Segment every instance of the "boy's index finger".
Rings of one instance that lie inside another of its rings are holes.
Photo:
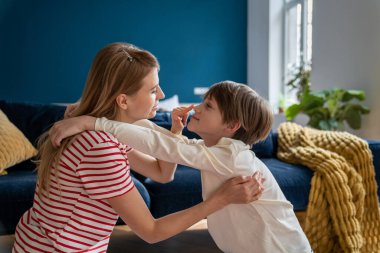
[[[185,112],[189,112],[194,108],[194,104],[193,104],[189,105],[189,106],[185,108]]]

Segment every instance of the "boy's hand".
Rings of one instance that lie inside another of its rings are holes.
[[[255,188],[254,186],[257,195],[258,193],[261,197],[261,195],[265,189],[263,184],[266,180],[263,176],[262,172],[258,171],[256,171],[252,176],[252,178],[255,182]]]
[[[77,102],[72,104],[71,104],[67,106],[65,111],[64,114],[64,118],[67,119],[65,118],[69,118],[71,117],[74,110],[78,108],[80,101]]]
[[[52,143],[54,147],[59,147],[61,143],[62,140],[67,137],[77,134],[86,130],[95,130],[95,126],[96,118],[91,116],[84,116],[86,115],[72,118],[70,118],[59,121],[56,122],[49,131],[49,135]]]
[[[185,126],[190,112],[194,107],[194,105],[191,105],[187,107],[178,107],[172,110],[172,123],[171,132],[175,134],[181,134],[182,131]]]

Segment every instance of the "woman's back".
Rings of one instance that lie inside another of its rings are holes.
[[[86,131],[76,136],[73,140],[63,151],[57,166],[52,168],[48,191],[37,194],[40,190],[37,185],[33,207],[25,213],[18,225],[16,236],[15,250],[20,251],[34,249],[40,253],[42,249],[50,252],[59,250],[66,251],[73,251],[83,249],[93,249],[95,253],[107,249],[109,238],[118,216],[105,199],[123,194],[132,189],[134,185],[130,175],[129,164],[126,155],[130,148],[119,143],[112,135],[97,131]]]

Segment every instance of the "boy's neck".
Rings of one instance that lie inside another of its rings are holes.
[[[222,137],[214,138],[201,137],[203,136],[200,137],[203,139],[205,146],[210,147],[216,145]]]
[[[221,138],[232,138],[232,135],[225,133],[224,133],[217,135],[211,135],[196,133],[203,139],[205,146],[210,147],[215,145],[219,142]]]

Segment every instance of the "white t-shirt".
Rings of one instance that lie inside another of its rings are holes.
[[[122,142],[140,151],[162,160],[194,167],[201,170],[202,182],[202,195],[205,200],[223,183],[228,179],[240,175],[252,175],[257,171],[261,171],[265,180],[264,185],[265,189],[260,199],[249,204],[232,204],[212,214],[207,217],[209,231],[215,242],[222,251],[230,253],[266,252],[271,253],[281,252],[286,253],[311,253],[311,247],[294,213],[292,204],[286,199],[274,177],[264,163],[257,158],[248,145],[240,141],[229,138],[221,138],[216,145],[209,147],[205,146],[203,140],[190,140],[183,136],[173,134],[169,131],[158,126],[147,120],[139,121],[134,125],[113,121],[102,118],[96,120],[96,130],[101,130],[112,133]]]

